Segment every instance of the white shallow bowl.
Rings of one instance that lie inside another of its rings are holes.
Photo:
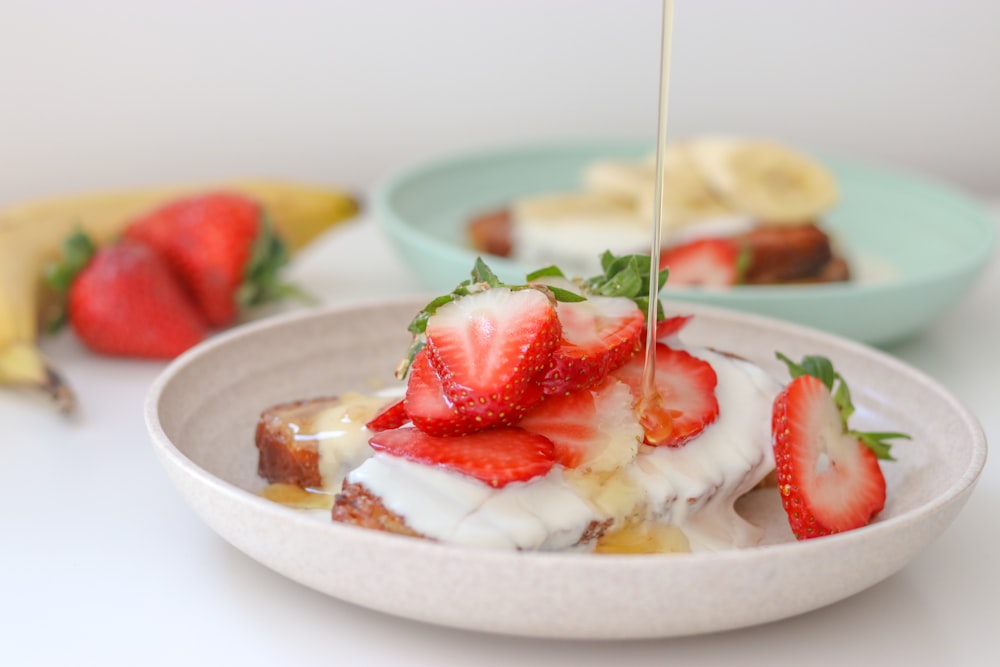
[[[255,495],[265,484],[256,474],[255,423],[261,410],[277,402],[392,384],[392,370],[409,341],[404,325],[423,302],[409,301],[285,316],[234,330],[190,351],[170,365],[150,389],[145,416],[156,453],[176,488],[199,516],[222,537],[259,562],[304,585],[352,603],[425,622],[498,633],[559,638],[628,638],[682,636],[749,626],[801,614],[855,594],[897,572],[943,531],[964,505],[984,465],[987,450],[983,430],[970,412],[933,380],[881,352],[793,324],[691,304],[695,318],[685,331],[686,342],[732,350],[785,377],[773,351],[781,350],[793,358],[812,352],[830,357],[850,383],[858,411],[851,425],[862,430],[902,430],[914,437],[894,447],[898,461],[883,464],[889,488],[887,506],[872,525],[849,533],[795,543],[774,490],[754,492],[741,503],[741,512],[766,530],[760,547],[716,553],[627,556],[508,552],[450,546],[336,524],[276,504]]]

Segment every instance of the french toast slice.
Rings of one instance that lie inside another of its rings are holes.
[[[284,483],[306,488],[322,489],[323,481],[319,465],[319,452],[318,439],[303,439],[300,435],[312,433],[314,420],[324,411],[338,404],[339,399],[335,397],[322,397],[283,403],[269,407],[261,413],[256,427],[255,442],[259,453],[258,474],[271,483]]]

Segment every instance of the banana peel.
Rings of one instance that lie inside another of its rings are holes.
[[[80,228],[98,243],[105,243],[119,235],[129,221],[146,212],[179,197],[213,190],[228,190],[242,193],[258,201],[265,209],[273,226],[292,254],[303,248],[328,229],[354,217],[360,211],[360,200],[346,190],[290,181],[263,179],[249,179],[199,185],[184,185],[95,193],[46,199],[11,206],[0,211],[0,386],[39,392],[48,397],[57,409],[68,413],[75,408],[77,401],[69,385],[37,346],[41,324],[49,318],[52,295],[42,280],[45,265],[58,258],[62,241],[74,231]]]

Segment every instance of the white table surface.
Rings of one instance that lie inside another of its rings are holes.
[[[47,342],[46,351],[71,380],[82,401],[81,415],[73,420],[60,419],[42,404],[0,389],[0,665],[101,665],[201,664],[282,665],[557,665],[718,665],[739,661],[744,665],[996,665],[1000,659],[1000,585],[995,560],[1000,551],[1000,466],[991,458],[967,507],[943,536],[901,572],[869,590],[827,608],[781,622],[719,634],[669,640],[589,643],[512,638],[452,630],[383,615],[330,598],[286,579],[255,562],[218,537],[182,502],[155,461],[142,419],[143,395],[164,364],[99,358],[85,353],[68,334]],[[990,443],[1000,442],[1000,360],[996,344],[1000,326],[1000,260],[994,262],[969,296],[932,329],[890,351],[939,380],[980,417]],[[296,260],[293,276],[330,303],[347,303],[417,291],[372,220],[364,219],[329,233]]]

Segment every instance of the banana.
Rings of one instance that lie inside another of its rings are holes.
[[[738,216],[738,212],[719,199],[693,161],[689,147],[686,143],[678,143],[664,153],[663,207],[661,213],[664,233],[668,234],[672,231],[687,227],[705,220]],[[639,202],[640,211],[651,218],[656,204],[654,192],[650,189]]]
[[[735,216],[739,215],[717,197],[708,182],[696,168],[687,145],[681,142],[671,146],[664,154],[663,208],[661,214],[661,223],[664,235],[704,220]],[[656,206],[655,197],[656,169],[655,158],[631,161],[615,160],[595,161],[584,172],[584,187],[597,192],[603,192],[633,199],[638,216],[652,222]]]
[[[739,140],[723,138],[703,138],[691,142],[690,151],[694,164],[720,198],[733,208],[769,224],[798,224],[812,222],[820,214],[832,206],[838,197],[835,179],[824,167],[811,158],[779,144],[756,140]]]
[[[75,229],[81,228],[99,243],[112,239],[136,216],[178,197],[203,191],[223,189],[241,192],[261,203],[273,224],[292,252],[303,247],[328,228],[355,215],[360,209],[359,201],[346,191],[288,181],[244,180],[232,182],[98,193],[49,199],[12,206],[0,212],[0,385],[35,390],[47,395],[58,409],[68,413],[76,407],[76,399],[70,387],[37,346],[40,322],[45,321],[49,294],[41,280],[45,264],[59,257],[61,242]]]
[[[520,218],[537,220],[546,224],[558,224],[583,220],[605,220],[610,218],[631,219],[635,216],[635,206],[628,198],[600,192],[568,192],[528,197],[514,203],[513,210],[515,215]]]

